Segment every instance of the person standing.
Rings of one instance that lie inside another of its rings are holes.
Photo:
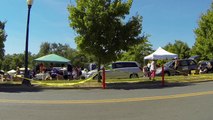
[[[44,73],[44,70],[45,68],[43,63],[40,63],[39,70],[40,73]]]
[[[175,57],[174,69],[177,70],[179,65],[179,61],[177,57]]]
[[[156,64],[154,60],[152,60],[150,68],[150,74],[151,72],[150,79],[155,80],[156,66]]]
[[[144,66],[143,69],[144,77],[150,77],[150,67],[151,65],[149,61],[148,62],[147,66]]]
[[[73,67],[70,62],[67,66],[68,75],[68,79],[71,80],[73,79],[72,73]]]

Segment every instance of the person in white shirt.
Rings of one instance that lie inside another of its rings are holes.
[[[156,71],[156,64],[154,60],[152,60],[150,68],[150,74],[151,72],[150,79],[154,80]]]

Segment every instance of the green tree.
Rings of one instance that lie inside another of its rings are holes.
[[[1,61],[1,69],[5,70],[3,71],[8,71],[9,70],[13,67],[11,63],[12,63],[13,58],[12,55],[6,55],[3,61]]]
[[[191,50],[187,44],[187,43],[184,42],[180,40],[175,40],[175,43],[173,44],[169,43],[163,48],[166,50],[170,52],[178,54],[178,57],[181,59],[190,57],[190,50]]]
[[[77,67],[88,67],[85,65],[88,65],[89,61],[88,57],[85,55],[81,53],[77,53],[76,56],[71,59],[73,65]]]
[[[125,52],[121,55],[121,59],[119,60],[126,61],[136,61],[143,66],[144,64],[144,57],[148,55],[153,52],[152,48],[151,48],[152,46],[147,39],[146,37],[145,39],[144,39],[138,44],[133,46],[126,52]]]
[[[45,42],[40,45],[40,49],[38,55],[39,56],[43,56],[48,54],[51,53],[51,44],[47,42]]]
[[[195,29],[194,32],[196,36],[196,41],[193,47],[192,48],[192,54],[195,55],[200,55],[203,60],[213,59],[213,28],[213,3],[212,3],[210,8],[208,9],[206,13],[202,14],[200,19],[198,23],[198,28]]]
[[[77,43],[77,47],[84,53],[94,56],[96,62],[97,61],[99,70],[101,64],[105,64],[109,62],[114,61],[118,58],[118,55],[124,51],[126,51],[132,46],[140,42],[143,36],[139,36],[142,30],[142,17],[138,15],[132,17],[125,23],[125,16],[128,15],[132,4],[132,0],[76,0],[76,5],[69,5],[68,10],[70,14],[69,18],[70,22],[70,26],[77,32],[77,36],[74,41]]]
[[[29,68],[34,69],[36,64],[37,63],[33,60],[37,58],[37,54],[32,54],[30,51],[28,54],[29,64]],[[21,53],[20,58],[22,55]],[[22,63],[22,65],[23,65],[23,64]]]
[[[13,69],[17,70],[15,69],[18,67],[24,67],[24,60],[23,62],[24,58],[24,54],[22,53],[18,54],[14,54],[10,55],[10,54],[5,55],[4,60],[0,61],[1,69],[5,70],[6,71]],[[28,56],[29,60],[29,68],[33,69],[35,64],[33,61],[36,57],[36,55],[33,55],[29,52]]]
[[[11,56],[13,58],[11,62],[11,67],[10,65],[11,68],[9,69],[16,69],[16,67],[20,67],[20,68],[25,66],[23,66],[24,64],[24,60],[23,62],[24,56],[24,54],[14,54],[12,55],[8,55]],[[30,60],[29,59],[29,64],[30,64]],[[7,58],[6,56],[5,58]],[[29,58],[29,57],[28,56],[28,58]],[[29,66],[30,66],[30,65],[29,65]]]
[[[4,43],[6,40],[7,36],[4,28],[5,28],[5,26],[6,22],[1,22],[0,20],[0,59],[3,59],[4,57],[5,50],[4,49],[5,46]]]
[[[71,48],[69,45],[65,44],[64,45],[60,43],[51,43],[45,42],[40,45],[40,49],[38,55],[38,57],[43,56],[48,54],[52,54],[52,53],[60,55],[71,59],[72,57],[73,59],[73,54],[74,56],[77,51],[76,50]]]
[[[53,43],[52,45],[51,43],[51,53],[54,53],[62,56],[66,56],[65,57],[69,55],[72,50],[69,45],[65,44],[64,45],[60,43],[56,44],[57,43]],[[75,50],[72,51],[75,52]]]
[[[45,56],[43,55],[51,54],[53,53],[58,55],[63,56],[71,60],[72,64],[75,66],[79,66],[83,67],[87,64],[89,63],[87,62],[91,62],[91,57],[74,49],[69,46],[70,45],[64,44],[64,45],[60,43],[51,43],[45,42],[41,44],[39,52],[37,56],[38,57]]]

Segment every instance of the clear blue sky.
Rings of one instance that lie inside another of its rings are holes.
[[[193,30],[197,27],[197,23],[202,13],[205,13],[210,6],[212,0],[134,0],[131,10],[130,15],[136,15],[136,13],[143,16],[143,32],[150,35],[149,40],[153,45],[153,49],[156,49],[160,46],[164,46],[169,43],[174,43],[175,40],[181,40],[187,43],[190,47],[194,44],[195,40],[195,36]],[[74,41],[76,34],[69,26],[67,7],[70,1],[74,2],[74,0],[34,0],[31,12],[30,30],[29,45],[29,50],[33,53],[37,54],[40,48],[41,42],[48,42],[52,43],[54,42],[63,44],[68,43],[72,48],[76,48],[76,45]],[[0,9],[0,21],[7,21],[6,26],[6,32],[8,35],[5,45],[6,54],[20,53],[24,53],[25,45],[26,27],[27,9],[26,0],[1,0]]]

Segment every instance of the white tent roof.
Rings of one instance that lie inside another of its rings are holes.
[[[159,47],[156,51],[149,55],[144,57],[145,60],[149,60],[156,59],[160,60],[165,59],[171,59],[176,58],[179,56],[177,54],[171,53],[165,50],[160,47]]]
[[[13,69],[7,72],[9,75],[15,75],[16,73],[17,72]]]

